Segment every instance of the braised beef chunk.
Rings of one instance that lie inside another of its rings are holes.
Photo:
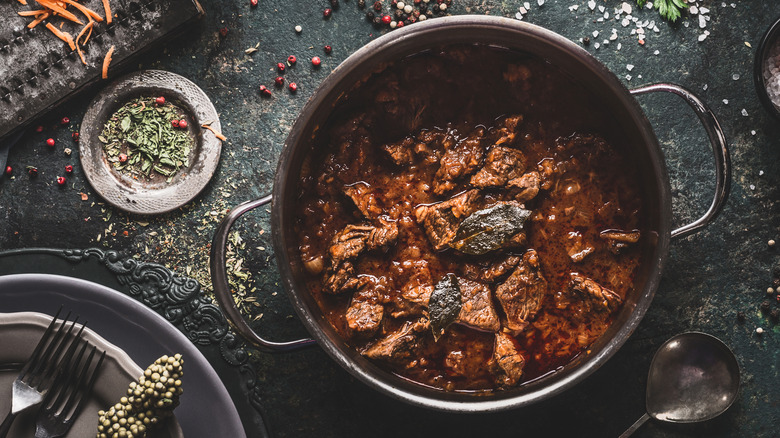
[[[592,253],[596,250],[589,242],[588,243],[579,231],[573,231],[568,233],[566,240],[567,252],[573,262],[578,263],[585,259],[585,257]]]
[[[371,233],[376,228],[369,225],[351,225],[347,226],[334,236],[329,250],[332,266],[336,266],[343,261],[357,257],[366,247],[366,241]]]
[[[397,142],[383,145],[382,148],[389,156],[394,163],[400,166],[404,166],[412,164],[414,161],[414,156],[412,148],[415,142],[413,138],[407,137]]]
[[[417,321],[406,321],[403,326],[396,330],[381,338],[376,342],[368,346],[362,353],[365,356],[372,359],[379,359],[394,362],[403,362],[412,359],[416,352],[421,346],[422,333],[428,329],[429,323],[424,318]]]
[[[436,129],[424,130],[419,133],[416,138],[416,142],[413,149],[415,154],[421,157],[427,162],[434,163],[439,161],[443,150],[449,150],[455,142],[455,138],[448,131]]]
[[[547,282],[541,273],[539,257],[535,250],[530,249],[524,255],[520,264],[504,283],[498,286],[496,290],[496,296],[502,306],[507,318],[506,327],[511,330],[518,331],[524,330],[535,315],[540,310],[543,298],[547,291]]]
[[[519,202],[526,202],[535,198],[538,194],[541,187],[542,181],[540,173],[536,171],[531,171],[517,178],[510,180],[507,185],[508,187],[517,189],[514,195],[515,200]]]
[[[600,285],[591,279],[577,274],[572,274],[570,283],[570,287],[572,291],[577,293],[590,310],[598,312],[605,312],[610,313],[617,309],[623,301],[615,292]]]
[[[468,137],[458,143],[453,147],[445,151],[440,161],[440,166],[434,177],[433,184],[435,194],[442,195],[456,188],[458,179],[469,175],[475,171],[481,166],[484,154],[484,149],[482,145],[484,138],[484,129],[478,129]]]
[[[390,245],[395,242],[398,235],[398,228],[395,222],[379,218],[381,226],[377,227],[369,225],[348,225],[333,237],[329,250],[332,266],[336,266],[342,261],[355,258],[366,249],[371,250]]]
[[[477,172],[470,180],[470,184],[476,187],[482,188],[491,187],[501,187],[505,185],[510,181],[520,177],[525,169],[525,159],[522,153],[518,150],[501,146],[494,146],[489,151],[486,158],[484,167]]]
[[[423,261],[418,261],[413,268],[415,268],[408,281],[401,287],[401,294],[403,298],[411,302],[427,306],[429,300],[434,288],[432,277],[427,262]]]
[[[401,166],[407,166],[412,164],[419,159],[429,163],[434,163],[439,161],[443,150],[447,150],[451,148],[454,143],[455,138],[446,131],[438,129],[433,129],[429,130],[422,130],[415,136],[409,136],[396,142],[382,145],[381,147],[395,164]]]
[[[496,132],[500,137],[495,141],[494,145],[498,146],[505,143],[512,143],[515,139],[517,127],[521,123],[523,119],[523,115],[517,115],[506,117],[503,121],[503,126],[499,127]]]
[[[359,285],[359,281],[355,274],[354,267],[350,261],[342,261],[337,265],[329,268],[324,281],[324,289],[327,293],[334,294],[339,294],[355,290]]]
[[[502,279],[510,273],[521,261],[521,257],[513,255],[509,255],[504,258],[496,260],[490,263],[468,263],[464,264],[464,276],[471,280],[487,283],[493,283]]]
[[[492,301],[492,295],[489,287],[481,283],[473,282],[463,278],[459,278],[458,282],[461,293],[461,310],[455,322],[480,330],[491,331],[496,331],[500,329],[500,322]]]
[[[605,230],[600,233],[600,238],[606,241],[608,250],[616,255],[620,253],[631,245],[637,243],[640,238],[640,232],[636,230],[629,232],[618,230]]]
[[[386,280],[382,277],[378,279],[374,277],[363,277],[368,279],[363,281],[361,287],[353,296],[345,315],[349,329],[354,333],[370,336],[374,334],[380,326],[384,312],[384,307],[381,301],[382,297],[382,290],[386,288]]]
[[[501,383],[507,386],[512,386],[518,383],[522,377],[525,364],[525,358],[518,351],[515,339],[511,336],[503,332],[497,332],[495,336],[494,347],[494,359],[498,366],[497,374]]]
[[[372,188],[366,182],[359,182],[344,187],[344,192],[352,201],[365,218],[370,219],[376,218],[382,214],[382,210]]]
[[[479,197],[478,190],[472,189],[446,201],[431,205],[423,205],[416,208],[415,213],[416,219],[418,223],[422,224],[430,241],[436,250],[444,248],[455,236],[460,222],[466,217],[477,209],[477,201]]]

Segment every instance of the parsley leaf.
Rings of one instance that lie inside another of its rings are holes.
[[[654,0],[654,7],[658,10],[661,17],[672,22],[674,22],[681,17],[681,10],[689,8],[685,0]],[[643,7],[647,0],[637,0],[638,7]]]

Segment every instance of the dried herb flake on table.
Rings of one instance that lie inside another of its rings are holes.
[[[168,101],[163,104],[155,103],[156,97],[141,97],[130,101],[114,113],[109,119],[98,138],[102,143],[108,162],[119,172],[137,179],[151,180],[157,175],[164,176],[169,183],[179,170],[189,166],[189,155],[194,146],[194,139],[188,132],[184,111]]]

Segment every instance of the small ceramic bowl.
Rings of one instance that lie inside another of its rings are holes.
[[[127,75],[106,86],[92,101],[82,121],[80,132],[80,159],[85,175],[95,191],[109,203],[130,213],[142,215],[162,214],[171,211],[189,202],[203,190],[215,172],[220,158],[222,142],[213,133],[201,128],[203,124],[209,124],[215,131],[220,132],[221,127],[216,110],[206,94],[196,84],[175,73],[158,70],[142,70]],[[108,160],[99,137],[106,122],[114,112],[131,99],[144,96],[162,96],[182,109],[184,117],[188,122],[188,132],[195,144],[188,157],[188,165],[182,168],[168,181],[164,176],[147,180],[140,180],[116,171]]]
[[[754,64],[754,80],[758,96],[762,103],[769,112],[780,120],[780,18],[772,24],[759,43],[756,53]],[[774,58],[778,71],[773,77],[777,84],[774,102],[770,96],[768,89],[769,82],[772,76],[766,67],[770,58]]]

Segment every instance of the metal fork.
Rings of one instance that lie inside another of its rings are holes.
[[[84,328],[83,324],[76,334],[72,334],[78,317],[73,320],[68,327],[67,321],[70,317],[70,312],[60,322],[59,327],[54,331],[62,308],[60,308],[37,345],[32,354],[13,383],[12,390],[12,407],[0,427],[0,438],[6,437],[17,414],[33,406],[40,404],[43,399],[50,389],[60,369],[60,364],[70,360],[76,348],[77,342],[74,341],[79,338]]]
[[[35,438],[56,438],[64,436],[68,431],[81,410],[95,382],[99,370],[105,356],[105,351],[100,353],[99,358],[94,358],[98,347],[92,346],[89,355],[82,361],[85,352],[90,344],[84,341],[76,358],[64,366],[64,370],[57,379],[52,389],[47,395],[37,415]]]

